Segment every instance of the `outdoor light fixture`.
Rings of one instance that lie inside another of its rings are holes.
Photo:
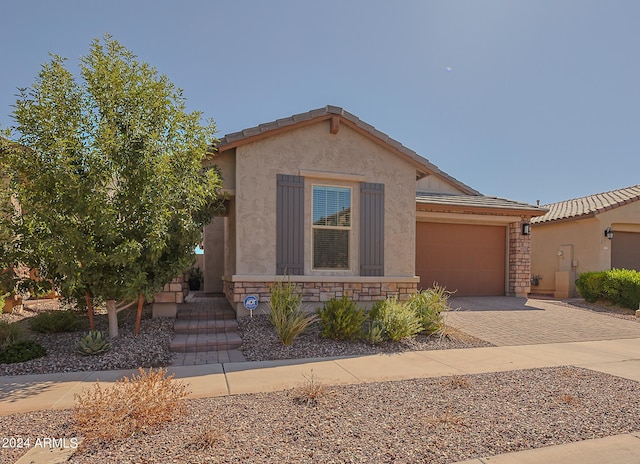
[[[522,235],[530,235],[530,224],[528,223],[523,223],[522,226]]]
[[[613,232],[610,226],[604,230],[604,236],[608,238],[610,241],[613,237]]]

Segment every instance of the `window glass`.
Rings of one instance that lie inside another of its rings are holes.
[[[345,270],[349,268],[349,239],[351,224],[351,189],[344,187],[322,186],[313,186],[313,210],[312,214],[313,220],[313,269],[341,269]]]

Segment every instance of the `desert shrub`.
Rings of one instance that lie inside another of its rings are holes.
[[[325,303],[317,312],[321,325],[321,331],[320,336],[324,338],[329,338],[340,341],[343,340],[354,341],[362,334],[362,326],[367,317],[363,309],[359,307],[345,295],[341,299],[333,298]]]
[[[603,293],[606,298],[622,306],[633,309],[638,309],[640,302],[640,272],[634,270],[622,269],[612,269],[607,271],[603,285]]]
[[[444,288],[435,283],[432,288],[417,292],[410,297],[406,304],[419,318],[422,329],[421,331],[428,335],[441,331],[444,326],[444,317],[443,313],[449,310],[448,300],[450,293]]]
[[[0,321],[0,350],[4,349],[9,345],[24,338],[25,335],[24,330],[21,325],[15,322],[13,323],[9,323],[5,321]]]
[[[98,381],[93,388],[75,396],[76,401],[73,413],[74,420],[79,433],[88,441],[99,440],[118,440],[140,433],[147,432],[160,425],[178,418],[185,412],[183,399],[187,396],[186,386],[182,382],[172,381],[174,374],[169,375],[162,369],[145,371],[140,367],[138,375],[134,374],[130,378],[124,377],[109,387],[102,387]]]
[[[14,342],[8,345],[4,350],[0,352],[0,364],[7,364],[23,362],[42,357],[46,355],[46,349],[37,343],[31,340],[23,340]]]
[[[83,324],[82,320],[72,311],[54,311],[49,313],[41,313],[31,319],[30,324],[32,330],[42,333],[49,333],[72,332],[80,330],[82,328]]]
[[[304,382],[293,392],[293,399],[295,403],[308,405],[309,406],[313,406],[317,405],[320,399],[326,395],[327,391],[327,387],[321,382],[318,379],[315,375],[312,368],[309,375],[303,373]]]
[[[597,272],[586,272],[579,275],[576,281],[576,286],[580,295],[588,302],[594,302],[598,299],[604,297],[604,280],[606,275],[606,271],[599,271]]]
[[[303,311],[301,307],[301,295],[294,283],[288,281],[277,281],[272,284],[269,303],[270,310],[269,317],[282,344],[287,346],[291,344],[296,337],[303,333],[310,324],[316,320],[316,316],[312,314],[308,314]]]
[[[371,344],[379,344],[385,341],[385,336],[384,329],[380,321],[376,320],[367,320],[364,324],[362,334],[362,338],[367,342]]]
[[[576,286],[580,294],[586,301],[593,302],[599,299],[606,299],[612,302],[631,309],[638,309],[640,304],[640,272],[634,270],[620,269],[614,269],[610,270],[597,272],[586,272],[580,275],[576,281]]]
[[[422,327],[418,316],[411,307],[398,301],[397,298],[393,297],[382,301],[380,304],[376,304],[372,309],[373,315],[373,320],[379,322],[383,329],[385,337],[393,341],[398,341],[402,339],[412,337],[421,331]]]

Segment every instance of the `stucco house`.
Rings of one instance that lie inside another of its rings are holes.
[[[558,298],[576,297],[575,281],[578,275],[583,272],[622,268],[640,270],[640,184],[611,191],[545,205],[548,210],[546,214],[532,219],[531,249],[532,263],[532,292],[553,295]]]
[[[240,317],[247,313],[242,304],[247,295],[256,295],[263,306],[269,295],[269,284],[285,275],[302,289],[304,301],[314,305],[345,293],[351,298],[364,304],[393,295],[405,300],[415,289],[430,287],[434,281],[461,295],[525,295],[529,292],[530,272],[528,223],[531,217],[542,214],[546,210],[528,204],[485,196],[442,171],[435,165],[342,108],[328,106],[227,135],[218,142],[216,155],[208,162],[218,166],[223,177],[228,206],[226,216],[217,218],[204,230],[204,292],[224,293]]]

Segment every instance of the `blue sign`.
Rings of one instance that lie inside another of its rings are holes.
[[[244,307],[248,310],[251,311],[255,310],[258,306],[259,302],[259,298],[257,296],[253,295],[248,295],[244,298],[243,303]]]

